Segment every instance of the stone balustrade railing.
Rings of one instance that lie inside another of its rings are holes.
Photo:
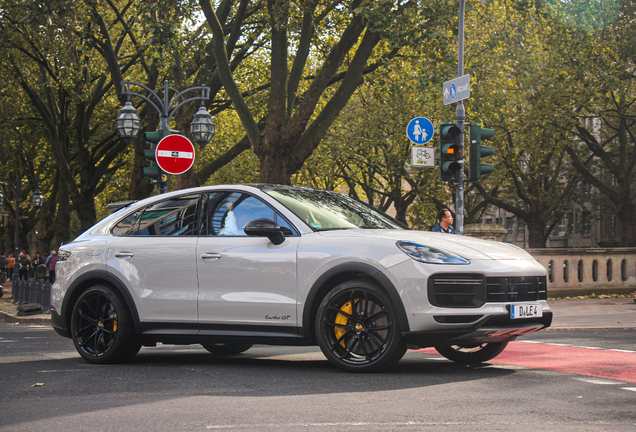
[[[543,248],[541,249],[526,249],[535,259],[545,267],[548,274],[548,292],[550,297],[557,297],[596,294],[621,294],[634,293],[636,289],[636,248]],[[496,225],[467,225],[465,231],[466,235],[493,240],[500,241],[507,232],[503,227]]]
[[[581,289],[599,294],[604,293],[630,293],[636,291],[636,248],[558,248],[530,249],[526,251],[545,267],[548,273],[548,292],[557,290],[567,295],[577,295],[577,291]]]

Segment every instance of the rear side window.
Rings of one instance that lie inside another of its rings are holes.
[[[183,196],[175,197],[153,204],[140,211],[135,212],[127,216],[123,219],[113,228],[112,232],[114,235],[141,236],[189,236],[198,235],[197,228],[199,202],[200,198],[200,194],[192,194]]]

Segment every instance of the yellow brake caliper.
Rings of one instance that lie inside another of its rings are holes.
[[[117,330],[117,314],[114,314],[114,321],[113,328],[113,332],[116,332]]]
[[[348,322],[348,317],[340,313],[336,316],[335,323],[341,325],[346,325]],[[342,306],[340,310],[347,314],[351,316],[352,314],[352,306],[350,301]],[[347,331],[343,328],[339,327],[335,327],[334,331],[337,339],[340,339]],[[340,343],[345,348],[345,343],[343,339]],[[355,299],[354,301],[356,304],[359,299]]]

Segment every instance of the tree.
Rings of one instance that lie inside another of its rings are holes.
[[[487,201],[515,215],[526,222],[529,232],[529,247],[544,247],[550,232],[561,218],[578,178],[566,157],[567,133],[554,125],[555,117],[554,107],[545,101],[568,96],[564,87],[559,92],[547,77],[558,73],[558,66],[551,60],[554,44],[550,43],[551,27],[556,24],[537,7],[526,4],[512,4],[503,1],[475,7],[469,22],[482,22],[482,32],[469,32],[467,54],[468,70],[475,83],[467,109],[469,120],[496,129],[494,142],[496,147],[494,159],[496,172],[490,175],[490,180],[476,184],[477,189]],[[486,190],[485,184],[498,185],[497,196]],[[473,23],[470,28],[477,29]]]
[[[365,84],[360,87],[327,133],[322,143],[299,172],[293,178],[293,182],[317,187],[333,189],[345,187],[349,195],[365,201],[381,210],[395,215],[396,219],[419,228],[432,227],[437,208],[448,205],[446,184],[439,180],[437,170],[428,168],[407,168],[411,155],[411,143],[406,136],[405,125],[413,118],[425,113],[434,123],[439,123],[448,114],[442,103],[439,89],[435,84],[449,63],[442,62],[435,67],[428,60],[442,56],[448,45],[432,40],[427,43],[423,43],[419,50],[405,50],[388,65],[365,78]]]
[[[550,100],[564,120],[553,123],[571,136],[567,151],[577,169],[586,181],[597,188],[610,202],[620,222],[621,231],[620,244],[626,247],[636,246],[636,191],[635,187],[636,163],[636,47],[633,42],[636,37],[636,5],[629,0],[618,5],[602,3],[593,21],[589,15],[578,15],[579,20],[569,20],[551,40],[564,39],[569,41],[569,49],[556,51],[555,61],[562,65],[562,73],[571,78],[559,82],[561,89],[569,92],[567,98]],[[583,2],[572,2],[569,6],[576,11],[585,11]],[[558,8],[555,13],[557,17],[563,16]]]
[[[299,8],[293,8],[290,0],[276,0],[242,1],[234,11],[233,20],[249,23],[242,14],[245,7],[254,4],[263,5],[263,19],[267,20],[266,44],[269,49],[269,75],[264,80],[269,89],[266,109],[259,107],[250,107],[231,68],[232,34],[228,36],[223,27],[224,17],[212,9],[211,0],[199,0],[200,4],[213,35],[212,45],[221,81],[239,116],[253,150],[260,161],[260,178],[263,182],[289,184],[292,175],[298,171],[320,143],[329,128],[364,80],[363,76],[379,67],[398,54],[400,47],[421,42],[423,35],[434,33],[444,22],[438,15],[443,8],[432,2],[355,0],[348,2],[322,3],[316,0],[304,0]],[[259,125],[259,121],[264,122],[264,131]]]

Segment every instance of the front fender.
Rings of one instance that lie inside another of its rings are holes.
[[[397,311],[398,324],[401,332],[406,332],[410,331],[407,315],[401,298],[396,288],[386,275],[374,267],[368,264],[356,262],[350,262],[337,265],[324,273],[315,281],[310,290],[306,299],[303,310],[302,327],[303,337],[309,338],[313,338],[313,319],[321,301],[328,292],[338,284],[351,279],[366,278],[371,279],[384,289],[389,296]]]
[[[139,315],[133,299],[125,285],[120,279],[105,270],[92,270],[76,278],[68,289],[64,297],[61,309],[59,312],[60,318],[55,320],[54,327],[58,333],[61,331],[70,334],[71,315],[76,301],[82,293],[89,287],[100,284],[106,284],[113,287],[123,298],[133,318],[135,330],[136,334],[140,334]]]

